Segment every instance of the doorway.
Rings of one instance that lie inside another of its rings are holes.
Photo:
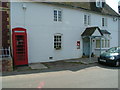
[[[84,56],[89,57],[90,51],[90,39],[86,37],[87,38],[83,38],[83,52]]]

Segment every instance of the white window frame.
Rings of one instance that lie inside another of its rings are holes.
[[[100,43],[101,45],[102,50],[103,49],[105,49],[110,47],[110,39],[103,38],[101,39],[101,43],[100,42],[100,38],[97,38],[96,41],[96,49],[99,49],[100,47]],[[97,45],[97,40],[99,40],[99,45]]]
[[[103,27],[107,27],[108,21],[107,22],[107,17],[102,17],[102,25]]]
[[[96,0],[96,7],[101,8],[103,7],[103,3],[102,0]]]
[[[54,9],[53,11],[54,15],[54,19],[52,19],[56,22],[62,22],[62,18],[63,14],[62,16],[62,10],[60,9]],[[55,13],[56,10],[56,15]]]
[[[61,50],[62,48],[62,34],[61,33],[58,33],[54,34],[54,49],[57,50]]]
[[[89,14],[84,14],[84,25],[87,26],[85,25],[90,25],[91,23],[91,15]]]

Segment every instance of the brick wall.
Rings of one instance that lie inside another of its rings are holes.
[[[0,30],[0,48],[2,48],[2,29],[1,27]],[[2,28],[2,13],[0,9],[0,28],[1,26]],[[1,8],[2,5],[0,1],[0,8]],[[1,52],[0,51],[0,53],[1,53]]]
[[[1,62],[0,60],[0,64],[1,66],[0,71],[4,72],[8,72],[13,71],[13,65],[12,58],[3,58]]]
[[[9,3],[7,2],[2,2],[2,10],[0,11],[1,13],[2,18],[0,18],[2,22],[2,47],[4,48],[8,48],[10,45],[10,30],[9,19],[10,21],[9,16]]]
[[[0,29],[0,35],[1,33],[0,37],[1,35],[0,40],[0,45],[1,43],[0,48],[9,48],[10,46],[10,24],[9,19],[10,21],[9,14],[9,9],[10,11],[9,6],[9,2],[0,2],[0,24],[1,26],[0,27],[3,27],[1,28]],[[13,69],[13,62],[11,57],[7,57],[5,58],[0,58],[1,60],[0,59],[0,64],[1,68],[0,66],[0,71],[4,71],[2,72],[8,71],[12,71]]]

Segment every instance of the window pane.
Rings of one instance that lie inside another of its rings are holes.
[[[90,16],[88,16],[88,25],[90,25]]]
[[[110,47],[110,40],[108,40],[108,47]]]
[[[54,10],[54,15],[57,15],[57,10]]]
[[[54,48],[57,49],[61,49],[61,36],[59,35],[55,35],[54,38]]]
[[[54,18],[54,21],[57,21],[57,18]]]
[[[56,39],[53,40],[56,41]]]
[[[56,39],[56,36],[53,37]]]
[[[96,2],[96,6],[99,7],[100,7],[100,1],[98,0]]]
[[[107,26],[107,18],[102,18],[102,26]]]
[[[102,0],[96,0],[96,7],[102,7]]]
[[[57,21],[57,10],[54,10],[54,21]]]
[[[59,36],[59,39],[61,39],[61,36]]]
[[[87,15],[84,15],[84,23],[86,26],[87,22]]]
[[[102,40],[102,48],[104,48],[104,40]]]
[[[58,11],[58,21],[62,21],[62,12],[60,11]]]
[[[107,40],[105,40],[105,48],[109,47],[107,45]]]
[[[84,24],[86,25],[90,25],[90,15],[86,14],[88,15],[84,15]]]
[[[102,26],[104,26],[104,18],[102,18]]]
[[[96,40],[96,48],[100,48],[100,40]]]

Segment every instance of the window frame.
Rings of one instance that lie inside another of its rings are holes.
[[[107,17],[102,17],[102,27],[107,27],[108,26],[107,23],[108,25]]]
[[[102,50],[103,49],[110,48],[110,39],[102,38],[101,40],[101,44],[100,42],[100,38],[95,39],[96,41],[96,49],[99,49],[100,47],[100,43],[101,45]],[[97,46],[97,42],[99,39],[99,44]]]
[[[96,0],[96,7],[101,8],[103,7],[103,3],[102,0]]]
[[[62,48],[62,34],[61,33],[58,33],[54,34],[54,49],[57,50],[61,50]]]
[[[84,25],[87,25],[87,16],[88,15],[84,14]]]
[[[84,14],[84,25],[86,26],[90,26],[91,22],[91,15],[89,14]]]
[[[57,15],[58,17],[57,13],[58,14],[56,9],[55,11],[54,9],[54,21],[57,21]],[[56,13],[55,14],[55,12],[56,12]]]
[[[60,9],[54,9],[53,12],[54,17],[53,15],[53,21],[58,22],[62,22],[62,15],[63,17],[62,12],[64,12]],[[56,10],[56,15],[55,13]]]

